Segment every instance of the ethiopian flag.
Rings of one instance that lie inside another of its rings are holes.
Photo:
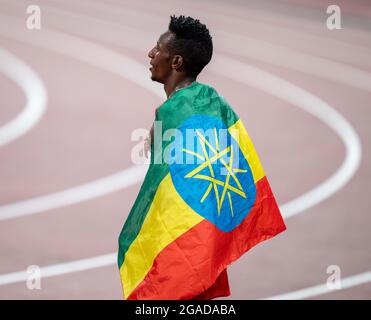
[[[212,87],[195,81],[191,85],[176,92],[156,110],[155,133],[151,145],[151,162],[138,195],[120,234],[119,241],[118,263],[125,299],[209,299],[230,294],[227,273],[227,267],[255,245],[278,234],[286,229],[283,219],[255,149],[241,120],[225,100]]]

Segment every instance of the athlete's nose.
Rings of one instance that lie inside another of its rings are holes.
[[[148,57],[152,59],[154,58],[154,52],[153,54],[154,48],[152,48],[148,53]]]

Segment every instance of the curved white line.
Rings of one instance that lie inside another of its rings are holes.
[[[47,94],[43,83],[41,79],[29,66],[12,54],[4,49],[0,48],[0,72],[3,73],[21,87],[25,94],[27,99],[27,103],[21,113],[16,116],[13,120],[0,127],[0,146],[3,146],[18,138],[34,127],[41,118],[45,111],[47,99]]]
[[[5,205],[0,207],[0,221],[7,220],[30,215],[40,213],[45,211],[63,207],[86,201],[112,193],[129,187],[139,182],[143,179],[148,168],[147,165],[137,165],[121,171],[115,174],[78,186],[58,192]]]
[[[329,289],[327,285],[325,284],[310,287],[296,291],[269,297],[262,300],[294,300],[310,298],[316,296],[335,292],[352,287],[371,282],[371,270],[360,274],[341,279],[341,289]]]
[[[345,159],[338,170],[329,178],[310,191],[281,206],[280,207],[285,218],[293,216],[319,203],[332,195],[344,186],[356,172],[360,164],[361,158],[361,146],[359,138],[354,129],[345,118],[329,105],[318,97],[299,87],[283,79],[254,67],[219,54],[214,61],[210,69],[213,72],[256,88],[268,93],[292,104],[313,115],[330,127],[340,137],[346,148],[346,155]]]
[[[40,274],[42,278],[45,278],[65,274],[97,268],[113,265],[115,263],[117,256],[116,254],[108,254],[85,259],[78,260],[70,262],[57,264],[44,267],[40,269]],[[0,285],[4,285],[9,284],[26,281],[30,275],[25,271],[21,271],[19,272],[15,272],[10,274],[0,275]]]

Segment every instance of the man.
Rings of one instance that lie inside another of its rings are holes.
[[[198,75],[202,70],[210,61],[212,56],[213,50],[212,38],[206,26],[193,18],[181,16],[179,17],[172,16],[169,26],[169,30],[161,35],[155,46],[149,51],[148,56],[151,60],[150,62],[151,80],[164,84],[164,89],[168,98],[175,92],[183,88],[188,86],[195,81]],[[149,147],[150,139],[147,139],[145,145],[147,154]],[[151,129],[151,137],[153,141],[153,126]]]
[[[230,295],[227,267],[255,245],[278,234],[286,229],[276,202],[253,145],[239,117],[222,97],[211,87],[196,81],[198,75],[211,60],[213,49],[212,39],[206,26],[198,20],[183,16],[171,16],[168,31],[162,34],[153,48],[149,51],[151,79],[164,84],[167,99],[156,111],[155,123],[152,127],[147,147],[151,149],[151,163],[137,198],[120,234],[118,260],[125,299],[211,299]]]

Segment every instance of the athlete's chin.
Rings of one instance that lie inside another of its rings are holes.
[[[152,73],[151,78],[151,80],[155,82],[163,83],[163,81],[162,81],[154,75]]]

